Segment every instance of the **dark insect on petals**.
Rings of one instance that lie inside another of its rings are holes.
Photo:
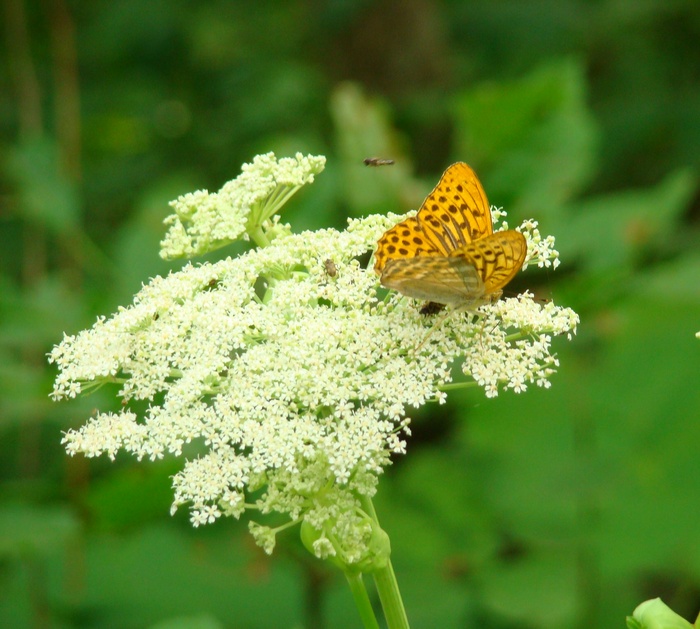
[[[421,315],[428,316],[436,314],[443,310],[445,307],[445,305],[434,302],[428,301],[420,308],[419,312]]]

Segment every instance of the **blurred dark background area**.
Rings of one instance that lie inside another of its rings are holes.
[[[386,473],[376,501],[380,519],[392,539],[393,559],[412,627],[548,628],[619,627],[640,601],[658,596],[691,621],[700,609],[700,468],[696,445],[700,440],[700,308],[699,191],[700,148],[700,4],[694,0],[381,1],[89,2],[1,0],[0,81],[0,625],[10,627],[306,627],[359,627],[360,622],[342,578],[306,556],[293,532],[283,535],[272,559],[253,546],[244,523],[227,520],[193,531],[184,512],[170,518],[170,477],[180,468],[177,460],[138,464],[124,455],[115,461],[68,459],[60,443],[63,431],[81,424],[96,410],[119,410],[116,388],[57,405],[48,398],[56,372],[45,360],[53,345],[129,301],[147,278],[181,268],[157,257],[171,198],[202,188],[217,190],[259,152],[325,154],[327,169],[289,204],[282,217],[296,230],[344,226],[348,217],[416,208],[450,162],[465,160],[477,170],[492,203],[507,209],[511,226],[531,217],[556,238],[562,264],[557,272],[529,269],[509,286],[575,309],[583,321],[575,340],[554,339],[561,365],[550,388],[487,400],[480,391],[451,395],[447,405],[416,410],[407,454]],[[392,167],[366,168],[366,157],[392,158]],[[242,244],[220,252],[231,256],[245,250]]]

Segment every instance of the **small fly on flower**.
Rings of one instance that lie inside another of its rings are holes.
[[[335,277],[337,274],[337,267],[332,259],[326,259],[324,262],[325,270],[329,277]]]
[[[375,167],[379,166],[392,165],[395,163],[393,159],[385,159],[374,157],[370,158],[365,158],[363,161],[366,166],[371,166]]]

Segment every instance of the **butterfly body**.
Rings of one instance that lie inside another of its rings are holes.
[[[379,274],[382,285],[396,290],[407,296],[466,309],[471,309],[499,298],[502,289],[522,267],[527,253],[527,244],[523,235],[514,230],[493,232],[490,208],[482,186],[472,169],[460,161],[448,168],[435,188],[427,197],[416,216],[406,219],[389,230],[380,238],[375,255],[375,271]]]

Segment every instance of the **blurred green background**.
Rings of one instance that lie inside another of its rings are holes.
[[[288,206],[284,218],[297,230],[345,226],[346,217],[416,208],[448,164],[463,159],[476,168],[493,203],[509,211],[511,226],[530,216],[556,237],[563,264],[556,273],[527,269],[510,286],[576,309],[583,321],[575,341],[554,340],[562,365],[550,388],[487,400],[480,391],[450,395],[449,404],[416,412],[409,450],[383,477],[376,506],[393,545],[394,564],[413,628],[513,629],[620,627],[639,601],[658,596],[691,620],[700,609],[700,339],[700,253],[698,239],[700,148],[700,4],[697,0],[347,1],[76,2],[3,0],[0,106],[0,309],[0,626],[26,628],[353,628],[361,626],[343,578],[304,554],[290,532],[270,559],[252,544],[243,523],[228,520],[193,531],[184,512],[170,518],[170,478],[179,462],[138,463],[123,455],[114,463],[67,458],[60,444],[63,430],[80,425],[94,410],[118,409],[115,391],[102,391],[74,402],[53,404],[48,397],[55,371],[45,362],[52,345],[129,302],[143,281],[174,268],[157,257],[169,199],[201,187],[216,190],[258,152],[326,154],[328,168]],[[365,168],[363,158],[393,157],[394,167]]]

